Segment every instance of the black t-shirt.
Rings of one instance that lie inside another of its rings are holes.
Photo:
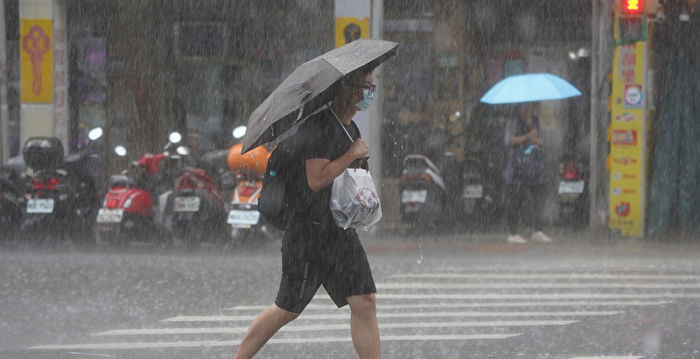
[[[332,188],[332,183],[316,193],[310,189],[306,178],[305,163],[307,159],[320,158],[332,161],[342,156],[351,146],[354,140],[360,138],[360,130],[353,121],[349,126],[341,125],[331,111],[326,109],[307,119],[301,126],[298,132],[294,135],[296,144],[297,154],[301,168],[300,176],[297,176],[296,191],[292,191],[291,199],[295,204],[295,215],[309,218],[314,221],[333,221],[329,206]],[[343,126],[352,137],[352,141],[343,129]],[[355,167],[354,163],[348,167]]]

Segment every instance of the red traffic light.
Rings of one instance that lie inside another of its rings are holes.
[[[622,13],[626,15],[642,15],[644,8],[644,0],[622,0]]]

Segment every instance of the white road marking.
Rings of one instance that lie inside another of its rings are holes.
[[[533,307],[570,306],[574,307],[589,306],[653,306],[670,304],[673,301],[536,301],[514,302],[455,303],[452,302],[448,303],[443,302],[435,303],[407,304],[387,304],[381,303],[381,296],[378,300],[378,308],[384,310],[402,309],[439,308],[470,308],[493,307]],[[340,308],[332,304],[309,304],[304,310],[349,310],[348,305]],[[266,309],[269,305],[241,305],[224,309],[228,311],[234,311],[251,310],[258,311]]]
[[[381,283],[377,284],[377,289],[381,290],[396,289],[567,289],[590,288],[643,289],[696,289],[700,288],[700,282],[681,284],[659,283],[660,284],[642,283],[560,283],[526,282],[480,283],[422,283],[418,282],[404,283],[397,283]]]
[[[579,356],[580,357],[573,357],[569,359],[642,359],[645,357],[641,356],[587,356],[583,357]]]
[[[515,279],[519,280],[528,279],[562,279],[575,280],[598,279],[642,280],[696,280],[700,279],[700,273],[696,275],[649,274],[651,275],[639,274],[611,274],[589,273],[554,274],[550,273],[409,273],[405,274],[399,274],[386,277],[387,278],[427,278],[438,279],[442,278],[447,279]]]
[[[480,327],[515,327],[538,326],[563,326],[580,322],[575,320],[534,320],[532,321],[470,321],[448,322],[414,322],[392,323],[379,323],[380,329],[417,328],[457,328]],[[134,329],[114,330],[93,334],[97,336],[153,335],[170,335],[193,334],[243,334],[248,330],[248,326],[240,327],[178,328]],[[343,323],[341,324],[299,325],[290,324],[284,327],[279,331],[283,332],[316,331],[341,330],[350,330],[350,323]]]
[[[525,312],[513,311],[503,311],[499,312],[479,311],[441,312],[417,312],[385,313],[381,312],[377,314],[378,318],[430,318],[453,317],[544,317],[556,316],[558,317],[569,316],[604,316],[621,314],[624,311],[562,311],[558,312],[536,311]],[[240,321],[249,321],[254,319],[255,315],[213,315],[211,316],[178,316],[162,320],[162,322],[217,322]],[[349,319],[349,313],[335,313],[331,314],[303,314],[298,318],[308,320]]]
[[[580,293],[547,293],[543,294],[537,293],[526,294],[518,293],[501,293],[491,294],[487,293],[477,294],[464,294],[460,293],[446,294],[402,294],[404,293],[389,294],[385,293],[377,294],[377,300],[394,299],[450,299],[473,300],[496,300],[519,299],[548,300],[547,299],[557,300],[564,299],[652,299],[657,298],[664,299],[687,298],[700,298],[700,293],[693,293],[691,294],[683,293],[598,293],[578,292]],[[331,299],[328,295],[319,294],[314,298],[323,299]]]
[[[173,348],[202,347],[215,347],[238,346],[241,340],[233,340],[231,341],[188,341],[166,342],[146,342],[112,343],[96,343],[64,345],[43,345],[30,347],[29,349],[36,350],[73,350],[96,349],[150,349]],[[478,334],[456,335],[416,335],[394,336],[381,336],[381,341],[433,341],[456,340],[485,340],[504,339],[520,335],[520,333],[508,333],[506,334]],[[271,344],[298,344],[321,343],[351,342],[350,335],[342,337],[302,338],[289,338],[271,339],[266,343]]]

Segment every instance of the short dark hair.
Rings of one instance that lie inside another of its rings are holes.
[[[368,68],[361,68],[359,69],[354,71],[349,74],[343,78],[342,82],[343,84],[347,84],[351,83],[358,78],[363,77],[367,75],[372,73],[372,70]]]

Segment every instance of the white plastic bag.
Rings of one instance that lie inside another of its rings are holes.
[[[382,215],[380,200],[370,173],[364,169],[346,169],[343,173],[334,179],[330,204],[330,208],[336,224],[344,229],[351,227],[365,230],[376,223],[381,219]]]

